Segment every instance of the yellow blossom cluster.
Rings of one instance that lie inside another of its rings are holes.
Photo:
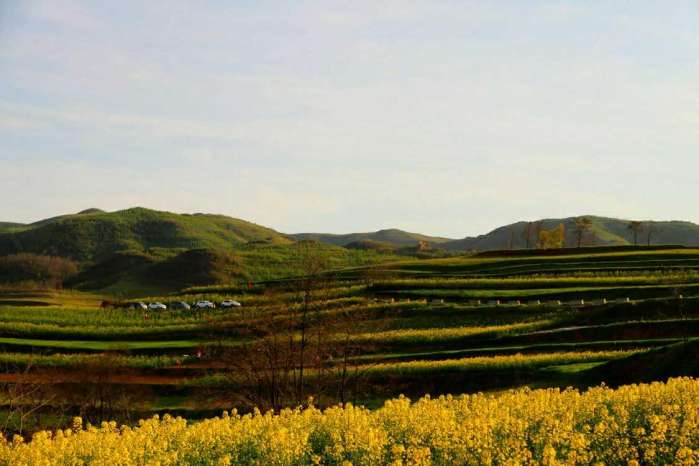
[[[101,426],[84,426],[77,417],[72,428],[60,431],[38,433],[29,441],[16,437],[0,443],[0,464],[15,465],[279,465],[579,465],[699,465],[699,379],[679,378],[663,383],[625,386],[615,390],[605,387],[594,388],[582,393],[573,389],[516,390],[503,393],[423,398],[414,403],[403,397],[386,402],[382,409],[372,410],[349,405],[321,410],[315,408],[287,410],[280,413],[224,414],[220,417],[194,423],[167,416],[145,420],[133,428],[104,422]]]

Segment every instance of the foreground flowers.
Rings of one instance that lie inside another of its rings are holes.
[[[373,411],[352,406],[330,408],[322,412],[314,408],[303,410],[286,410],[279,414],[228,415],[192,424],[180,418],[151,418],[132,428],[105,423],[99,427],[84,427],[78,418],[71,430],[37,433],[28,444],[18,437],[0,444],[0,464],[25,465],[75,464],[138,465],[238,464],[247,465],[384,465],[521,464],[690,465],[699,464],[699,380],[683,378],[648,385],[628,386],[613,390],[604,387],[592,389],[582,394],[574,390],[519,390],[496,395],[481,394],[456,397],[424,398],[414,403],[404,398],[389,401],[380,409]]]

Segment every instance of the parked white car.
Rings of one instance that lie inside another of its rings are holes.
[[[164,304],[159,302],[153,302],[148,305],[148,309],[152,311],[162,310],[166,310],[167,308],[168,307]]]
[[[215,309],[215,304],[209,301],[200,301],[194,304],[195,309]]]
[[[234,300],[226,300],[222,302],[221,301],[220,306],[222,308],[242,307],[241,306],[243,305],[239,302]]]

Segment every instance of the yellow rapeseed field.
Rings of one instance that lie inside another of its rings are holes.
[[[388,401],[382,408],[373,411],[349,405],[321,411],[315,408],[282,411],[279,415],[257,413],[242,416],[234,413],[192,424],[182,419],[169,417],[148,419],[133,428],[104,423],[101,427],[85,426],[76,418],[73,430],[37,433],[29,443],[18,437],[0,444],[0,464],[17,465],[87,464],[110,465],[228,465],[431,465],[693,465],[699,463],[699,380],[681,378],[662,383],[627,386],[614,390],[602,386],[583,393],[574,390],[519,390],[496,394],[479,394],[433,399],[426,397],[414,403],[405,398]]]

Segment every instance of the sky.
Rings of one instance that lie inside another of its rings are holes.
[[[497,226],[520,220],[591,214],[642,219],[699,221],[699,33],[698,1],[555,1],[521,0],[475,1],[264,1],[65,1],[1,0],[0,5],[0,220],[26,222],[94,207],[110,211],[136,206],[179,212],[205,212],[232,215],[286,232],[351,232],[393,228],[458,238],[484,233]]]

